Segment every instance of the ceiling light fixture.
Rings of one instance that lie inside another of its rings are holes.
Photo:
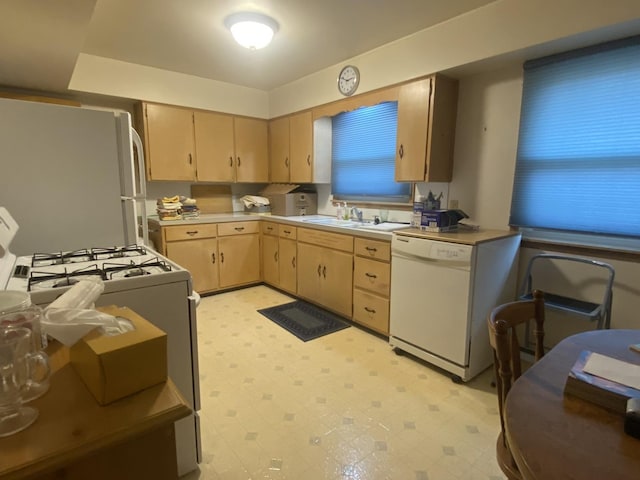
[[[271,41],[275,32],[278,30],[278,23],[270,17],[256,12],[239,12],[230,15],[225,19],[224,24],[231,32],[235,40],[242,46],[249,49],[260,49],[266,47]]]

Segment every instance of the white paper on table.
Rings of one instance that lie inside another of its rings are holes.
[[[587,373],[631,387],[640,390],[640,365],[637,365],[622,361],[603,355],[593,352],[589,357],[583,369]]]

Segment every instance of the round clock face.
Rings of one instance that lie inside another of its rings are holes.
[[[354,66],[349,65],[344,67],[341,71],[338,77],[337,81],[339,90],[343,95],[348,96],[352,95],[356,90],[359,84],[359,70]]]

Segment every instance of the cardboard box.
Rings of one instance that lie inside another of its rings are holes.
[[[299,185],[289,184],[270,184],[259,193],[269,199],[272,215],[291,216],[312,215],[317,214],[317,193],[308,191],[303,191]]]
[[[104,405],[112,402],[157,384],[165,382],[167,378],[167,334],[127,307],[108,306],[97,309],[111,315],[128,319],[136,330],[113,336],[102,335],[99,330],[93,330],[70,348],[70,363],[94,396],[99,404]]]
[[[460,220],[468,217],[465,213],[460,210],[424,210],[421,215],[421,225],[424,226],[434,228],[444,228],[456,226]]]

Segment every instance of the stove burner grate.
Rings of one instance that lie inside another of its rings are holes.
[[[70,271],[65,267],[64,272],[48,272],[32,270],[31,274],[28,281],[28,292],[40,288],[54,288],[70,286],[78,282],[83,278],[91,276],[100,278],[102,280],[106,279],[105,273],[94,264],[83,268]]]
[[[37,267],[84,262],[93,260],[90,250],[83,249],[69,252],[43,253],[35,253],[32,257],[32,267]]]

